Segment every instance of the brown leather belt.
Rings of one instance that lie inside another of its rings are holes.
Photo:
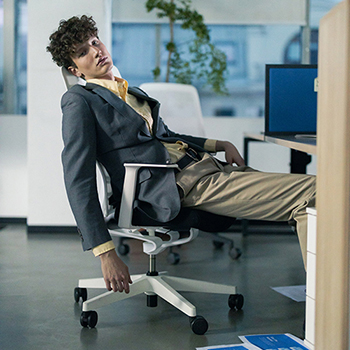
[[[194,161],[197,162],[202,159],[201,158],[200,156],[194,149],[191,148],[187,149],[186,150],[186,154],[180,159],[176,162],[179,168],[178,172],[185,168],[187,166],[192,162]]]

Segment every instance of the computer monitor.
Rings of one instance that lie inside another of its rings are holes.
[[[265,118],[265,135],[285,135],[308,134],[316,134],[317,110],[317,93],[315,90],[315,78],[317,78],[317,65],[297,65],[278,64],[274,65],[266,65]]]

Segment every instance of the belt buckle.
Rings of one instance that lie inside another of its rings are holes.
[[[186,151],[186,153],[189,157],[195,161],[198,161],[198,155],[196,151],[190,148]]]

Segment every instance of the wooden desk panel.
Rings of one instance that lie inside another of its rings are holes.
[[[275,144],[306,153],[315,155],[317,152],[316,142],[316,138],[302,137],[298,138],[291,136],[281,136],[277,137],[271,136],[267,136],[262,133],[258,134],[246,133],[245,132],[244,137],[259,141],[263,141]]]
[[[277,137],[269,136],[265,136],[264,138],[266,142],[268,142],[287,147],[292,149],[310,154],[316,154],[317,150],[316,145],[316,138],[305,138],[307,137],[300,138],[296,138],[292,136],[285,136]]]
[[[325,16],[321,19],[319,35],[318,70],[319,83],[318,100],[318,137],[317,152],[318,158],[317,181],[317,211],[316,308],[315,349],[320,350],[349,350],[349,254],[350,210],[349,206],[350,196],[350,83],[350,0],[345,0],[338,4]]]

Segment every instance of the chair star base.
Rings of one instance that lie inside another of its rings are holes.
[[[161,273],[155,276],[147,274],[137,275],[132,276],[133,283],[130,286],[130,290],[129,294],[109,291],[88,300],[83,301],[82,310],[82,325],[85,327],[89,326],[92,328],[97,324],[97,314],[94,310],[99,308],[143,293],[148,296],[159,296],[185,314],[190,317],[190,322],[193,332],[197,334],[204,334],[206,330],[202,333],[205,328],[206,320],[201,316],[197,315],[196,307],[181,295],[178,291],[187,292],[212,293],[229,295],[229,304],[230,308],[242,309],[243,305],[243,296],[236,293],[236,287],[227,285],[171,276]],[[84,288],[106,288],[103,278],[98,278],[94,279],[87,279],[79,280],[79,288],[85,295]],[[156,306],[156,301],[154,298],[150,306]],[[92,320],[90,325],[88,319]]]

